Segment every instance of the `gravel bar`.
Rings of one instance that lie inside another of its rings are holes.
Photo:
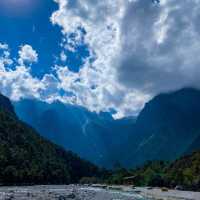
[[[135,188],[123,186],[116,186],[94,185],[90,186],[76,185],[60,185],[54,186],[50,185],[48,186],[36,186],[14,187],[0,187],[0,200],[71,200],[115,200],[200,200],[200,192],[194,192],[173,190],[162,191],[162,189],[158,188],[143,188],[145,187]]]

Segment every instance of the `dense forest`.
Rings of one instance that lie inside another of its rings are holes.
[[[114,171],[112,176],[108,178],[107,182],[111,184],[123,184],[127,177],[132,177],[132,184],[135,186],[139,186],[162,187],[175,188],[179,189],[200,191],[200,152],[195,152],[190,155],[185,156],[172,162],[156,161],[150,161],[146,162],[143,166],[139,167],[129,170],[123,168],[119,168]]]
[[[0,96],[0,166],[0,184],[65,184],[77,182],[83,177],[98,177],[103,174],[99,168],[89,162],[83,160],[71,152],[65,150],[41,137],[36,131],[19,120],[16,116],[13,108],[9,100],[5,96]]]

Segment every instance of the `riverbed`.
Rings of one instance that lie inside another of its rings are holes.
[[[105,187],[91,186],[75,185],[71,185],[53,186],[49,185],[49,186],[29,186],[23,187],[0,187],[0,200],[68,200],[72,199],[77,200],[200,200],[200,193],[178,191],[172,190],[164,192],[160,189],[139,188],[135,188],[120,186],[111,186]]]

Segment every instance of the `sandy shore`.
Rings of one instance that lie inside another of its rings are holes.
[[[68,200],[72,199],[77,200],[153,200],[200,200],[200,193],[182,191],[170,190],[166,192],[161,191],[161,189],[157,189],[137,188],[134,189],[130,187],[120,186],[97,186],[93,185],[92,187],[79,185],[71,185],[67,186],[63,185],[61,186],[42,186],[20,187],[0,187],[0,200]]]

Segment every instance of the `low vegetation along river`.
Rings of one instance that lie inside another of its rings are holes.
[[[0,200],[68,200],[72,199],[77,200],[155,200],[200,200],[200,193],[189,192],[173,191],[163,191],[159,189],[139,188],[132,189],[131,187],[117,187],[111,186],[106,188],[102,187],[95,186],[91,187],[78,185],[71,185],[69,186],[42,186],[20,187],[0,187]]]

